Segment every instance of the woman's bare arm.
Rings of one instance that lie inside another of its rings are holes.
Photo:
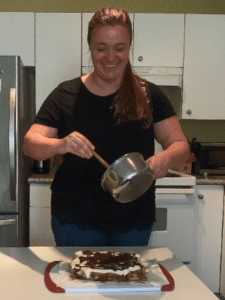
[[[91,149],[94,150],[94,146],[88,139],[78,132],[74,132],[70,134],[66,137],[62,139],[57,139],[58,130],[55,128],[37,124],[33,124],[29,131],[27,133],[24,138],[23,144],[23,148],[24,154],[38,160],[44,160],[53,157],[58,154],[64,154],[69,152],[78,156],[85,158],[90,158],[92,155]]]

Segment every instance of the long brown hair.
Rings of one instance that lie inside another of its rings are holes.
[[[148,119],[148,123],[147,127],[149,127],[151,123],[151,110],[149,100],[146,93],[143,89],[147,89],[147,85],[146,81],[141,78],[133,73],[131,65],[129,60],[123,76],[122,84],[119,90],[119,100],[116,104],[116,111],[118,114],[118,118],[119,122],[125,121],[126,117],[130,119],[139,119],[144,117]],[[87,41],[90,46],[91,36],[94,29],[99,26],[110,25],[122,25],[126,27],[129,33],[130,37],[130,45],[132,42],[132,25],[128,13],[120,9],[114,8],[103,8],[95,13],[89,23]]]

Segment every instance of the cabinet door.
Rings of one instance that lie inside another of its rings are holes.
[[[36,110],[37,112],[45,99],[54,88],[63,81],[70,80],[81,75],[81,14],[77,13],[37,13],[36,16]]]
[[[197,245],[196,261],[197,263],[197,270],[196,274],[203,283],[207,286],[215,293],[219,293],[220,266],[221,250],[222,229],[223,207],[223,203],[224,187],[221,185],[196,185],[196,210],[195,208],[196,215]]]
[[[185,38],[185,47],[184,70],[182,119],[225,119],[225,60],[224,56],[225,50],[225,15],[186,15]]]
[[[136,13],[134,16],[134,57],[133,66],[152,66],[183,67],[183,58],[184,36],[184,14],[146,14]]]
[[[90,20],[94,14],[95,13],[83,13],[82,16],[82,66],[89,67],[93,67],[91,56],[89,49],[88,43],[87,40],[88,28],[88,24]]]
[[[34,13],[0,12],[0,55],[19,55],[21,58],[25,66],[34,66]]]
[[[85,67],[89,67],[91,68],[87,71],[91,72],[92,70],[93,65],[92,62],[88,44],[87,40],[88,28],[88,24],[94,13],[83,13],[82,16],[82,66]],[[132,64],[132,47],[131,45],[130,56],[130,60]],[[130,19],[133,24],[133,14],[129,14]]]
[[[30,206],[33,207],[46,207],[50,208],[51,204],[51,194],[50,183],[38,183],[34,182],[36,183],[30,183]]]
[[[30,231],[29,242],[30,246],[56,246],[53,233],[51,227],[51,215],[50,208],[45,207],[30,207]]]
[[[55,242],[53,233],[51,227],[51,195],[50,184],[44,183],[30,183],[30,214],[29,219],[30,227],[29,242],[30,246],[55,246]]]

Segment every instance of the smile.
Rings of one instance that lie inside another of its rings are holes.
[[[105,65],[105,67],[110,68],[112,68],[116,66],[117,65]]]

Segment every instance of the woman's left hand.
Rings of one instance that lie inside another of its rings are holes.
[[[161,152],[147,159],[146,161],[150,168],[151,169],[153,170],[154,174],[154,179],[156,179],[163,178],[167,173],[169,168],[168,165],[168,159],[166,159],[166,156],[162,150]]]
[[[190,155],[190,150],[189,145],[180,125],[178,118],[174,116],[164,120],[153,125],[156,140],[161,144],[164,150],[146,160],[149,166],[154,172],[154,178],[156,179],[164,177],[167,173],[169,169],[173,169],[182,166],[186,162]]]

